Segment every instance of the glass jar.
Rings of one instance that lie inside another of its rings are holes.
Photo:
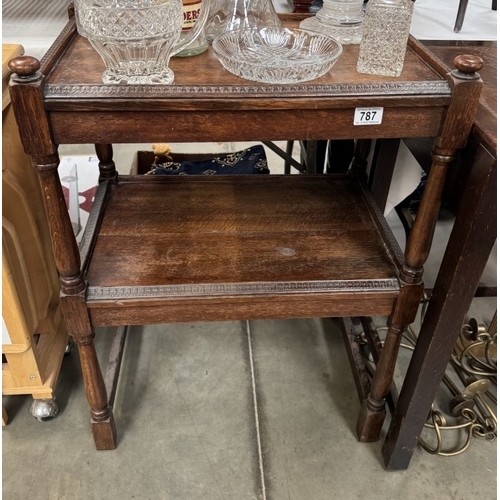
[[[398,77],[402,72],[412,17],[414,2],[410,0],[370,0],[367,5],[365,18],[363,24],[363,33],[357,65],[357,72],[362,73]]]

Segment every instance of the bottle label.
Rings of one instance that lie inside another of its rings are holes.
[[[359,108],[355,108],[354,119],[354,125],[374,125],[382,123],[383,112],[384,108],[382,107],[375,107],[363,108],[357,107]]]
[[[182,27],[182,31],[187,31],[191,29],[194,25],[199,15],[201,6],[201,0],[183,0],[183,9],[184,19]]]

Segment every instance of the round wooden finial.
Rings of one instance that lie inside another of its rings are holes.
[[[40,68],[40,61],[34,57],[28,56],[21,56],[14,58],[8,62],[8,66],[11,71],[21,77],[28,77],[36,73]]]
[[[483,60],[479,56],[468,54],[456,56],[453,62],[456,68],[462,73],[468,74],[472,74],[476,72],[481,70],[483,66]]]

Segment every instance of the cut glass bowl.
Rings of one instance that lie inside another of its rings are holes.
[[[213,40],[213,48],[219,60],[226,70],[242,78],[263,83],[286,84],[300,83],[318,78],[326,73],[331,69],[342,53],[342,47],[340,43],[330,36],[308,30],[266,27],[258,29],[245,29],[227,32],[220,35]]]

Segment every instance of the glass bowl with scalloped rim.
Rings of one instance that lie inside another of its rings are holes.
[[[214,52],[225,69],[237,76],[257,82],[275,84],[295,84],[313,80],[322,76],[332,68],[342,53],[342,45],[332,37],[318,32],[300,29],[264,27],[253,29],[242,29],[223,33],[215,38],[212,44]]]

